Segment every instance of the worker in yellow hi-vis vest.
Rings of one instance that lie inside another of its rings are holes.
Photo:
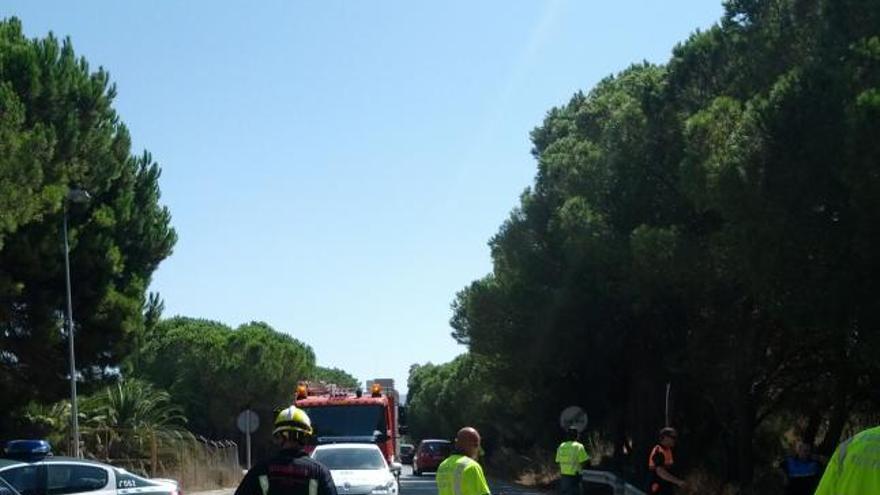
[[[575,428],[569,428],[567,431],[566,441],[560,444],[557,450],[556,457],[556,463],[558,463],[560,468],[560,495],[580,495],[581,491],[581,484],[580,473],[583,468],[584,463],[590,458],[584,446],[579,441],[579,431]]]
[[[471,427],[465,427],[458,431],[455,442],[455,452],[439,465],[436,475],[436,481],[440,495],[491,495],[490,491],[481,466],[477,461],[479,456],[481,439],[477,430]]]
[[[863,431],[838,446],[827,466],[814,495],[855,495],[880,494],[880,425]]]

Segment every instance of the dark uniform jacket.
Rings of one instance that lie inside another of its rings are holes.
[[[300,450],[282,450],[279,454],[267,461],[261,462],[250,469],[236,490],[235,495],[338,495],[329,470],[324,466],[310,458],[306,453]]]

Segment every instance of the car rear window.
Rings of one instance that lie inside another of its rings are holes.
[[[385,468],[386,466],[384,459],[381,453],[378,449],[322,449],[314,451],[313,458],[331,470],[373,470]]]
[[[451,451],[451,444],[447,442],[427,442],[422,445],[422,449],[421,449],[423,453],[428,453],[432,455],[448,456]]]

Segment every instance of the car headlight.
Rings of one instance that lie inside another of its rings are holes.
[[[384,484],[375,486],[371,491],[371,494],[376,495],[387,495],[396,493],[396,485],[394,480],[390,480]]]

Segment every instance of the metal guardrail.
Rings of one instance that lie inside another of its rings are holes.
[[[614,495],[645,495],[645,493],[614,474],[606,471],[588,470],[581,470],[581,478],[582,482],[587,482],[606,485],[612,487]]]

